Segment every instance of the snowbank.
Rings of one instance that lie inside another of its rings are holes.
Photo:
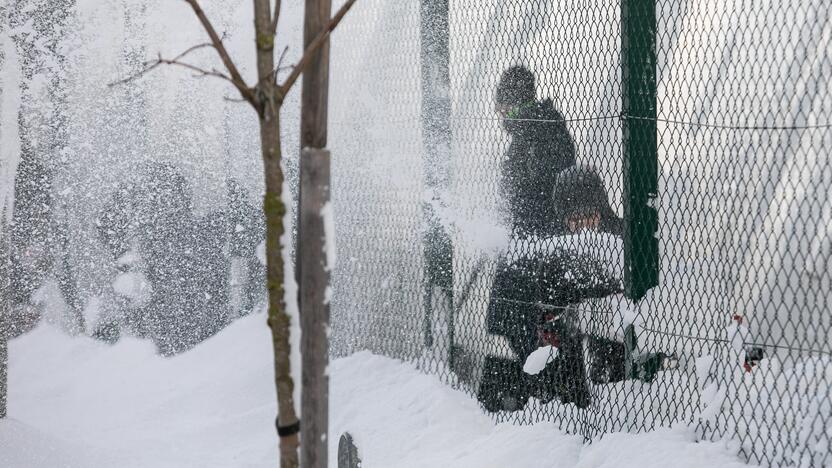
[[[413,366],[365,352],[361,352],[334,362],[331,367],[333,373],[331,403],[334,412],[331,419],[332,435],[348,430],[353,434],[365,467],[414,467],[437,466],[462,467],[538,467],[542,466],[577,467],[723,467],[744,466],[724,443],[696,442],[692,430],[684,427],[666,428],[643,434],[610,434],[592,445],[584,446],[581,436],[563,435],[550,423],[521,426],[505,424],[494,425],[473,399],[444,385],[434,376],[423,375]],[[333,436],[329,451],[333,454],[338,442]]]
[[[157,356],[149,343],[127,339],[111,347],[81,337],[72,339],[46,324],[11,342],[9,419],[0,422],[0,465],[5,467],[186,466],[274,466],[277,455],[273,422],[275,412],[269,332],[261,313],[240,320],[187,353],[168,359]],[[642,435],[613,434],[590,446],[582,446],[582,437],[562,435],[547,422],[530,426],[494,425],[474,400],[413,367],[391,359],[363,352],[332,362],[330,459],[334,462],[338,436],[347,429],[354,434],[366,467],[449,466],[457,467],[594,466],[741,466],[723,443],[695,443],[692,431],[685,428],[665,429]]]
[[[9,421],[0,422],[0,452],[8,454],[40,447],[50,447],[46,436],[66,442],[55,449],[66,455],[82,455],[81,461],[70,466],[204,466],[268,466],[277,457],[273,425],[276,403],[273,395],[270,338],[264,315],[259,314],[233,324],[221,333],[185,354],[169,359],[158,357],[149,341],[123,340],[112,348],[85,338],[71,338],[48,326],[42,326],[10,343],[9,417],[42,433],[22,446],[10,437]],[[18,466],[50,467],[58,465],[46,463],[26,463]]]
[[[21,422],[12,419],[0,422],[0,451],[0,466],[9,467],[47,467],[70,466],[94,466],[101,455],[96,453],[96,449],[78,444],[69,443],[47,434]],[[8,447],[14,448],[8,451]]]

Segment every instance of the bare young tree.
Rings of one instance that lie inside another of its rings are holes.
[[[298,467],[299,423],[293,399],[294,384],[290,370],[289,318],[284,298],[284,263],[281,241],[285,228],[283,223],[286,207],[281,197],[284,179],[281,163],[281,147],[279,121],[280,111],[286,96],[306,67],[314,58],[356,0],[347,0],[305,49],[301,58],[281,84],[275,79],[281,63],[275,63],[275,38],[282,0],[277,0],[272,11],[271,0],[254,0],[255,39],[257,71],[257,81],[253,86],[246,83],[224,45],[219,35],[197,0],[184,0],[189,4],[210,39],[207,43],[195,45],[172,59],[159,57],[138,73],[114,84],[130,81],[161,65],[173,65],[188,69],[200,76],[213,76],[227,81],[237,89],[242,100],[250,104],[259,117],[260,137],[265,180],[264,210],[266,221],[267,286],[269,298],[268,323],[272,333],[278,409],[278,432],[280,439],[280,467]],[[200,68],[184,61],[184,57],[197,49],[214,48],[222,62],[224,70]]]

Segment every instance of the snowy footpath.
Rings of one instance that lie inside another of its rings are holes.
[[[112,347],[84,338],[70,338],[46,324],[10,344],[9,418],[0,422],[0,467],[276,467],[277,452],[273,421],[275,406],[273,394],[270,340],[263,314],[242,319],[188,353],[169,359],[158,357],[149,343],[126,339]],[[549,423],[530,426],[494,425],[471,398],[416,370],[413,366],[365,352],[332,362],[330,461],[334,465],[338,433],[348,430],[355,436],[365,468],[384,467],[720,467],[745,466],[724,443],[696,442],[689,428],[664,429],[641,435],[613,434],[594,444],[584,447],[579,437],[561,434]]]

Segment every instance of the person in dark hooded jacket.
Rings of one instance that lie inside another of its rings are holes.
[[[566,169],[559,174],[555,183],[552,198],[555,209],[555,220],[568,232],[572,233],[587,228],[614,235],[618,237],[623,236],[623,220],[616,215],[609,203],[605,186],[601,178],[595,169],[587,166],[573,166]]]
[[[555,109],[552,100],[536,101],[534,74],[524,66],[512,66],[503,73],[497,85],[495,110],[502,120],[503,127],[512,138],[501,167],[501,196],[507,208],[512,231],[519,236],[556,234],[560,227],[552,221],[553,210],[552,190],[559,172],[575,164],[575,145],[561,113]]]
[[[582,333],[572,306],[588,299],[605,297],[622,292],[621,278],[598,258],[602,252],[578,252],[567,237],[539,239],[531,248],[504,264],[495,281],[505,282],[493,286],[503,292],[500,297],[493,298],[489,307],[504,307],[508,325],[503,333],[517,359],[514,363],[492,359],[486,366],[485,378],[480,386],[478,397],[488,410],[520,409],[529,395],[544,401],[558,398],[564,403],[573,403],[580,408],[586,408],[591,402],[585,371],[583,342],[585,337],[592,357],[590,379],[594,384],[621,381],[626,377],[625,346],[621,342]],[[621,236],[623,222],[610,207],[602,180],[593,168],[577,166],[563,171],[557,178],[552,198],[557,207],[556,218],[566,233],[578,234],[582,231],[592,231]],[[550,345],[558,349],[558,355],[538,374],[531,376],[520,371],[525,361],[538,347]],[[643,361],[635,365],[634,376],[650,381],[664,358],[663,353],[645,354]],[[513,407],[506,407],[505,401],[510,401]]]
[[[602,232],[621,237],[623,229],[623,222],[614,212],[608,202],[606,191],[603,182],[595,170],[587,167],[572,166],[562,171],[554,181],[549,210],[551,214],[549,220],[554,226],[548,229],[550,236],[578,231],[581,226],[569,226],[569,220],[579,220],[583,223],[597,222],[592,228]],[[523,285],[510,272],[518,260],[515,256],[525,254],[521,251],[505,257],[498,263],[490,301],[487,312],[487,323],[490,333],[511,337],[518,334],[523,335],[522,326],[518,324],[517,317],[522,316],[521,306],[515,302],[507,302],[500,299],[506,297],[519,297],[525,294]]]
[[[531,354],[541,346],[552,345],[560,350],[554,362],[535,377],[515,371],[507,375],[493,375],[496,379],[480,387],[480,398],[489,410],[518,409],[523,405],[513,408],[494,406],[505,400],[505,395],[494,396],[501,393],[500,387],[511,383],[506,381],[519,378],[523,385],[512,385],[518,394],[511,398],[513,402],[522,403],[531,395],[545,402],[557,397],[564,403],[573,403],[580,408],[588,407],[590,399],[583,369],[581,336],[573,331],[578,328],[574,318],[565,312],[573,305],[587,299],[605,297],[622,291],[620,279],[613,276],[591,255],[574,253],[563,245],[553,246],[545,242],[505,266],[499,279],[507,282],[503,286],[504,295],[492,299],[492,307],[509,306],[509,324],[504,335],[517,359],[510,365],[506,363],[498,364],[504,369],[520,369]]]
[[[523,239],[564,234],[563,225],[557,221],[557,214],[552,190],[561,171],[575,165],[575,146],[562,115],[554,107],[550,99],[540,102],[536,100],[535,75],[525,67],[517,65],[504,70],[497,87],[495,110],[502,120],[503,126],[510,136],[511,141],[501,167],[500,195],[507,210],[513,239]],[[511,325],[510,318],[516,305],[498,302],[498,298],[505,295],[517,295],[511,289],[515,287],[510,276],[504,276],[507,264],[512,260],[504,257],[499,260],[486,319],[488,332],[504,336]]]
[[[551,100],[536,101],[535,75],[527,68],[518,64],[504,71],[498,82],[495,99],[495,110],[511,140],[501,165],[500,195],[514,241],[563,234],[562,225],[556,222],[556,213],[551,195],[558,173],[575,164],[575,145],[561,113],[556,110]],[[506,336],[528,336],[530,330],[523,329],[530,323],[525,318],[529,312],[522,301],[506,299],[526,297],[525,286],[517,282],[511,267],[513,258],[504,256],[499,259],[486,314],[486,328],[490,334]],[[515,371],[515,363],[493,359],[486,367],[486,373],[502,376]],[[510,340],[515,351],[526,348],[520,344],[525,338]],[[523,378],[519,375],[508,380],[515,382]],[[488,395],[499,400],[491,391],[485,391]]]

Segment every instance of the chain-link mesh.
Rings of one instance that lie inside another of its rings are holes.
[[[470,394],[498,419],[523,423],[551,421],[590,440],[612,431],[641,431],[679,421],[697,424],[702,438],[734,437],[750,461],[774,465],[826,466],[832,464],[832,354],[830,301],[832,240],[832,163],[832,92],[825,79],[832,74],[832,13],[824,0],[683,2],[672,0],[511,1],[362,0],[333,37],[330,135],[339,255],[333,299],[333,348],[338,355],[364,349],[412,361]],[[658,284],[637,301],[623,290],[650,275],[649,231],[650,213],[658,213]],[[651,177],[651,160],[659,165],[657,177]]]

